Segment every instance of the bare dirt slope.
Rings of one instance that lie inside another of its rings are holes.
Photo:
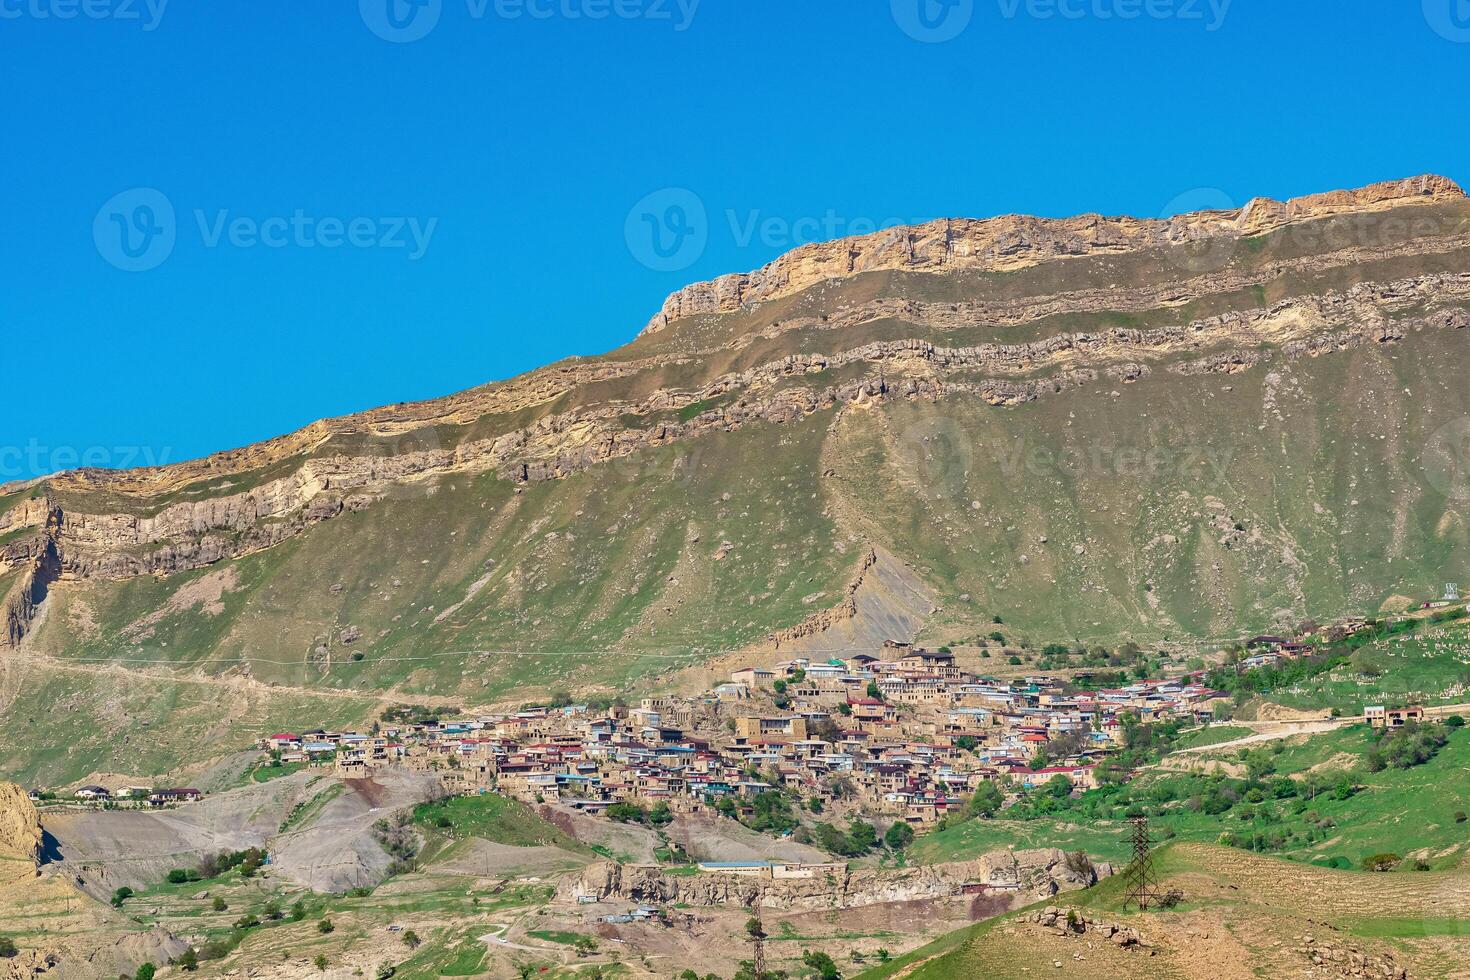
[[[380,881],[392,861],[373,837],[373,824],[428,798],[437,783],[433,778],[397,771],[374,780],[341,780],[317,774],[303,773],[210,796],[200,802],[158,812],[66,811],[47,813],[44,823],[48,835],[49,873],[73,876],[95,897],[105,898],[121,885],[140,889],[161,881],[172,868],[193,868],[205,855],[254,847],[265,848],[277,873],[319,891],[335,891]]]

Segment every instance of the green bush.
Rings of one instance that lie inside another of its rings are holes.
[[[1393,870],[1402,860],[1400,856],[1391,852],[1383,852],[1363,858],[1361,864],[1364,870],[1375,872],[1385,872]]]

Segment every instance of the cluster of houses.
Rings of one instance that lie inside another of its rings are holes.
[[[161,807],[198,800],[203,796],[200,790],[192,788],[154,788],[138,786],[128,786],[113,790],[97,785],[86,785],[75,790],[72,795],[73,799],[87,803],[112,803]],[[29,795],[33,802],[40,802],[42,798],[38,791],[32,790]]]
[[[1046,675],[1001,682],[962,671],[952,654],[890,642],[880,656],[860,655],[822,661],[795,659],[767,668],[747,666],[699,698],[654,697],[596,710],[584,706],[542,707],[451,721],[378,725],[371,733],[277,733],[260,743],[283,762],[328,761],[342,777],[360,776],[387,765],[436,772],[452,793],[469,794],[492,790],[524,801],[561,804],[597,814],[618,803],[668,807],[672,812],[751,811],[757,796],[778,788],[833,809],[884,815],[922,827],[936,822],[985,781],[1006,779],[1012,786],[1035,787],[1064,775],[1079,790],[1096,786],[1098,765],[1122,743],[1125,714],[1144,722],[1186,716],[1208,721],[1221,692],[1208,690],[1196,676],[1139,682],[1126,687],[1081,692]]]
[[[1250,639],[1246,644],[1248,655],[1241,660],[1240,667],[1246,670],[1276,666],[1284,662],[1310,657],[1316,649],[1312,644],[1273,635],[1261,635]],[[1369,627],[1367,621],[1348,621],[1340,627],[1348,636]]]

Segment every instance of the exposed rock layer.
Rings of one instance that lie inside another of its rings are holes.
[[[586,897],[666,904],[755,906],[797,910],[847,908],[883,903],[948,897],[964,893],[966,887],[1016,895],[1024,902],[1092,884],[1112,871],[1108,865],[1070,867],[1067,855],[1056,849],[996,852],[972,861],[922,866],[899,870],[863,869],[817,874],[810,878],[771,879],[707,872],[692,876],[663,874],[658,868],[603,862],[588,866],[578,880],[564,887],[571,898]]]

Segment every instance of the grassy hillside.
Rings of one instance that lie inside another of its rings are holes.
[[[1470,896],[1470,869],[1388,876],[1311,868],[1202,844],[1163,847],[1155,856],[1162,889],[1181,889],[1185,901],[1173,911],[1143,914],[1123,908],[1124,882],[1117,877],[1079,894],[1058,896],[1056,904],[1140,930],[1153,951],[1123,950],[1102,939],[1060,938],[1016,915],[983,923],[858,977],[864,980],[903,976],[921,980],[955,980],[982,977],[1011,980],[1046,972],[1084,978],[1200,978],[1310,975],[1312,949],[1391,960],[1417,977],[1462,977],[1470,960],[1470,931],[1458,913]]]
[[[264,735],[292,728],[305,718],[318,719],[324,725],[342,726],[366,723],[379,703],[373,698],[340,698],[286,693],[245,686],[222,686],[190,680],[113,671],[81,672],[0,661],[0,773],[26,786],[63,786],[98,771],[146,779],[190,765],[195,773],[218,756],[246,747]]]
[[[166,578],[62,584],[34,648],[54,655],[193,668],[215,675],[245,673],[261,681],[344,690],[393,688],[488,702],[517,691],[619,686],[748,642],[838,601],[861,556],[856,542],[841,538],[824,504],[818,466],[823,429],[811,426],[754,428],[690,449],[667,447],[605,469],[517,490],[492,475],[441,482],[427,490],[337,518],[277,547],[210,568]],[[749,465],[755,459],[786,461],[777,471]]]
[[[1431,761],[1406,769],[1367,770],[1367,761],[1378,737],[1363,724],[1324,734],[1295,738],[1248,749],[1219,749],[1217,758],[1239,768],[1239,778],[1152,769],[1126,785],[1089,792],[1074,800],[1050,801],[1041,798],[1001,819],[972,819],[916,840],[911,857],[927,862],[970,858],[998,848],[1055,846],[1083,850],[1118,863],[1127,859],[1127,816],[1146,813],[1160,838],[1213,843],[1224,841],[1299,861],[1359,866],[1364,857],[1385,852],[1421,859],[1432,868],[1454,867],[1470,853],[1470,824],[1461,818],[1470,810],[1470,732],[1459,728]],[[1350,793],[1337,789],[1346,779]]]

